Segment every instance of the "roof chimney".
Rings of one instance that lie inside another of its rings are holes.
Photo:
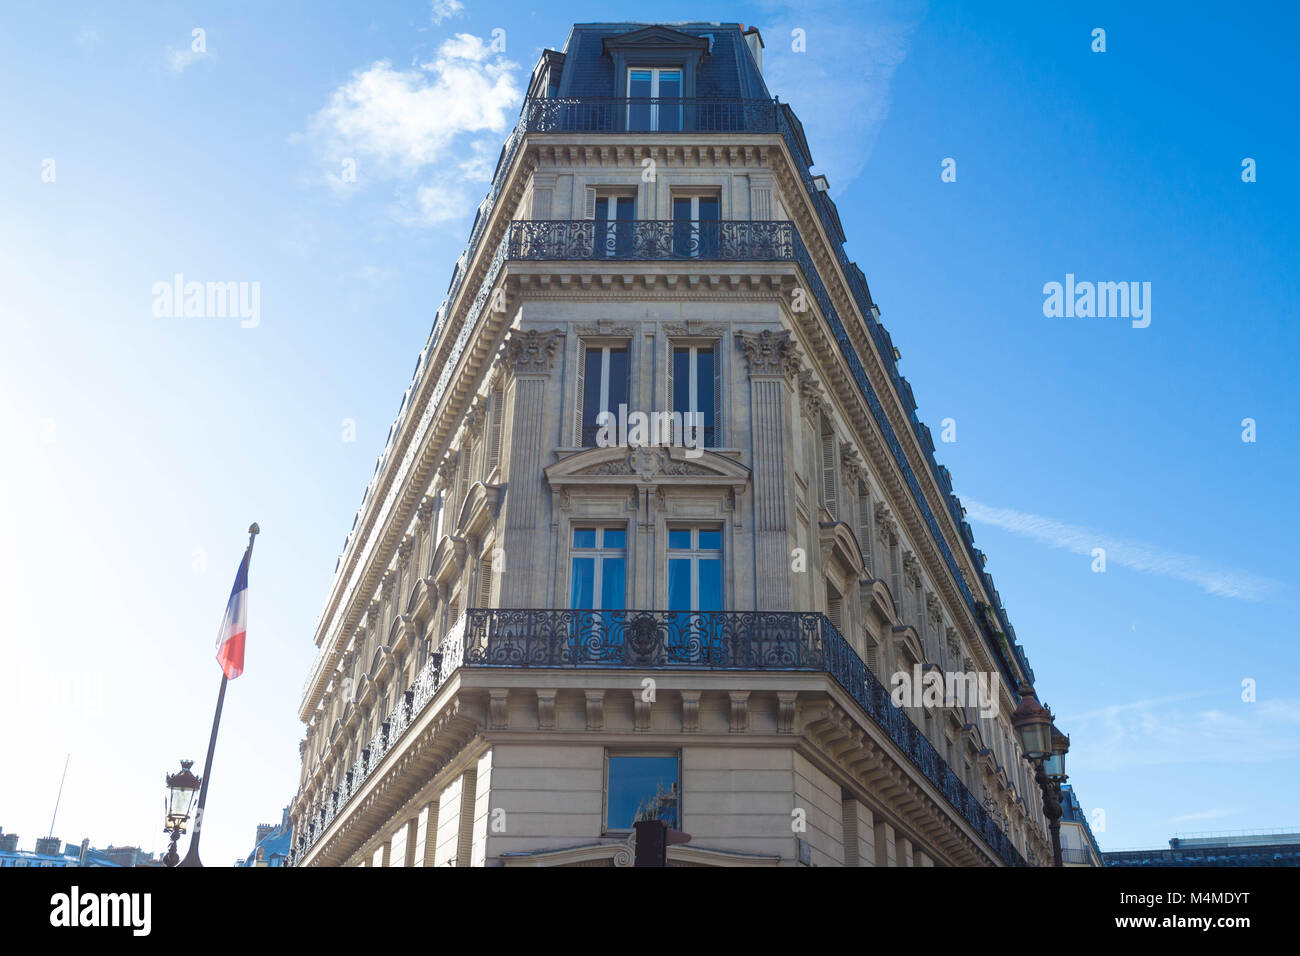
[[[762,70],[762,50],[764,45],[757,27],[750,27],[746,28],[741,24],[743,37],[753,59],[761,76]]]

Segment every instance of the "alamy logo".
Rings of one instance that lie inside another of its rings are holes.
[[[152,307],[153,315],[162,318],[214,318],[237,317],[241,319],[241,327],[254,328],[260,324],[260,281],[203,282],[185,281],[183,275],[178,273],[171,282],[159,281],[152,286],[153,303]]]
[[[627,404],[620,404],[617,414],[607,411],[600,412],[596,418],[597,429],[595,441],[597,447],[631,447],[680,446],[685,448],[685,458],[698,458],[703,456],[702,446],[705,429],[704,415],[699,412],[660,412],[628,411]]]
[[[88,927],[130,927],[134,936],[148,936],[151,931],[151,893],[89,893],[82,895],[78,886],[73,885],[68,893],[56,893],[51,898],[50,922],[52,926],[65,928]]]
[[[1067,273],[1064,284],[1053,281],[1043,285],[1044,296],[1043,313],[1045,317],[1067,317],[1132,318],[1132,328],[1147,328],[1151,320],[1151,282],[1076,282],[1074,274]]]
[[[951,706],[957,703],[978,711],[981,717],[996,717],[998,713],[999,695],[999,679],[997,673],[955,672],[942,673],[935,668],[922,672],[920,664],[914,665],[911,672],[897,671],[891,677],[891,701],[899,708]]]

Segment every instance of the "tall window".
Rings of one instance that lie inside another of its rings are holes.
[[[620,610],[625,608],[626,588],[626,530],[622,528],[588,528],[573,528],[571,560],[571,591],[570,608],[577,609]]]
[[[628,76],[628,129],[634,131],[676,131],[682,129],[682,71],[676,68],[630,68]]]
[[[714,611],[723,609],[722,554],[722,529],[668,529],[668,610],[673,611]]]
[[[692,442],[709,448],[719,447],[721,443],[721,400],[717,345],[673,347],[668,380],[671,407],[670,411],[681,416],[683,432],[672,437],[676,443],[682,444],[693,421],[703,426],[702,436],[691,436]]]
[[[634,245],[635,196],[630,195],[598,195],[595,200],[594,211],[594,256],[611,258],[630,255]]]
[[[595,447],[599,427],[598,418],[603,411],[618,415],[620,405],[626,405],[628,396],[628,348],[624,346],[592,346],[585,349],[579,372],[578,387],[578,446],[583,447]]]
[[[712,258],[718,256],[720,207],[718,196],[677,196],[673,197],[674,245],[674,255],[681,257],[699,257]]]

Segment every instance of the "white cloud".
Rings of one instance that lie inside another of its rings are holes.
[[[763,52],[764,79],[770,90],[792,106],[804,126],[817,171],[827,174],[834,197],[857,176],[869,159],[892,103],[891,88],[894,74],[907,55],[912,34],[925,15],[924,3],[914,0],[891,3],[865,3],[852,7],[833,6],[813,1],[797,4],[767,3],[766,20],[760,26],[766,47]],[[803,31],[804,52],[794,52],[795,30]]]
[[[459,33],[442,44],[433,59],[412,69],[397,69],[388,61],[378,61],[356,72],[331,95],[329,102],[312,120],[311,131],[320,145],[327,181],[341,186],[337,171],[344,160],[355,160],[359,183],[370,177],[399,181],[400,220],[433,223],[463,215],[473,209],[476,201],[468,185],[489,180],[502,139],[510,125],[522,96],[516,73],[518,65],[495,55],[479,37]]]
[[[450,17],[458,15],[464,11],[464,5],[458,0],[432,0],[431,9],[431,19],[435,25]]]
[[[975,522],[991,525],[1076,554],[1090,556],[1094,548],[1104,548],[1107,565],[1117,564],[1135,571],[1183,580],[1194,584],[1211,595],[1255,601],[1263,599],[1281,586],[1278,581],[1246,572],[1214,566],[1197,557],[1172,551],[1137,541],[1118,538],[1096,530],[1010,509],[990,507],[969,499],[962,499],[969,519]]]
[[[1251,763],[1291,759],[1300,751],[1300,698],[1265,699],[1254,703],[1240,702],[1234,695],[1228,708],[1201,709],[1179,705],[1184,701],[1208,694],[1190,694],[1109,706],[1086,714],[1062,715],[1057,723],[1070,729],[1072,743],[1069,761],[1078,769],[1109,771],[1168,764]]]

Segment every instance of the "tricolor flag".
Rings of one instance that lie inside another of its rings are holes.
[[[242,674],[247,617],[247,583],[252,544],[244,555],[238,571],[216,642],[216,658],[227,679],[235,678]]]

